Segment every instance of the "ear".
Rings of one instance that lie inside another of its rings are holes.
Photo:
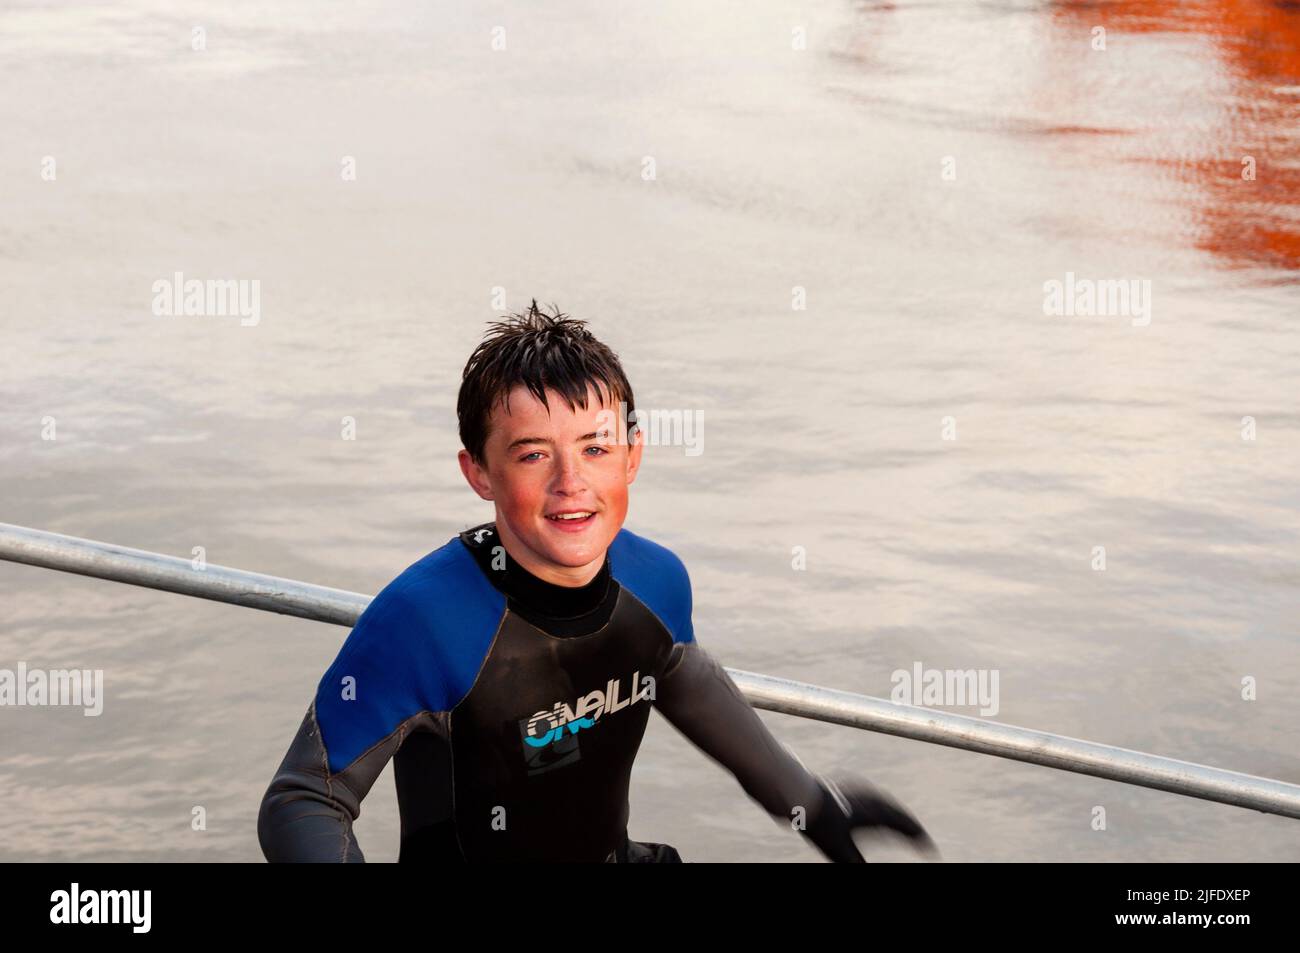
[[[644,432],[638,427],[634,432],[630,440],[627,469],[627,481],[629,485],[633,483],[639,470],[641,462],[644,443]]]
[[[494,500],[491,483],[485,468],[478,463],[467,450],[463,449],[458,452],[458,461],[462,472],[472,489],[484,500]]]

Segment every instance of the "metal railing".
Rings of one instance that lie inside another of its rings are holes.
[[[1300,785],[1005,724],[913,706],[756,673],[726,669],[742,692],[756,708],[879,732],[1088,775],[1293,818],[1300,818]],[[210,564],[198,567],[190,560],[12,525],[0,523],[0,559],[351,627],[372,598],[363,594]]]

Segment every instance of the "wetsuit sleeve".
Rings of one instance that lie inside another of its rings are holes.
[[[382,763],[372,772],[360,765],[348,779],[331,773],[313,702],[309,709],[262,801],[258,821],[258,835],[263,854],[269,862],[365,862],[352,829],[352,823],[359,815],[361,801],[382,768]]]
[[[439,675],[411,649],[423,628],[419,612],[399,586],[389,586],[371,601],[322,679],[296,735],[261,802],[258,820],[259,841],[266,859],[272,862],[365,862],[351,826],[360,814],[360,805],[384,767],[411,731],[435,728],[439,714],[428,710],[429,683]]]
[[[796,808],[802,808],[809,819],[820,813],[825,797],[817,779],[773,736],[721,665],[692,638],[689,642],[675,642],[667,669],[656,689],[655,706],[686,738],[733,774],[745,792],[776,819],[789,824]]]
[[[807,825],[803,832],[820,845],[829,841],[822,833],[833,816],[830,791],[773,736],[720,664],[697,643],[692,625],[693,597],[689,575],[682,561],[668,549],[623,530],[612,548],[616,578],[656,615],[673,640],[668,661],[655,689],[654,706],[690,741],[733,774],[745,792],[779,822],[790,824],[801,817]],[[796,808],[803,809],[802,815],[793,815]]]

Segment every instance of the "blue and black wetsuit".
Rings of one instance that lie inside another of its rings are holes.
[[[825,789],[770,733],[718,663],[699,646],[692,630],[690,582],[684,564],[669,550],[623,528],[612,543],[599,574],[583,587],[557,587],[530,574],[506,554],[492,523],[466,531],[409,567],[374,597],[323,677],[296,737],[263,799],[257,829],[268,861],[363,861],[352,827],[362,801],[391,757],[401,817],[400,861],[610,861],[677,859],[673,848],[628,841],[630,772],[653,706],[708,755],[728,767],[748,794],[776,819],[788,822],[797,806],[815,816],[826,799]]]

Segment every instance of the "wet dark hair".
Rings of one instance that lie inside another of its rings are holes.
[[[551,315],[541,312],[534,297],[528,311],[490,323],[488,331],[465,365],[457,403],[460,440],[475,460],[482,465],[492,409],[503,401],[508,409],[508,393],[517,385],[525,386],[549,410],[545,391],[549,388],[562,396],[571,410],[580,407],[585,410],[588,387],[592,387],[607,406],[617,410],[618,400],[627,404],[629,430],[635,427],[633,392],[616,354],[587,330],[585,322],[561,313],[553,303]]]

